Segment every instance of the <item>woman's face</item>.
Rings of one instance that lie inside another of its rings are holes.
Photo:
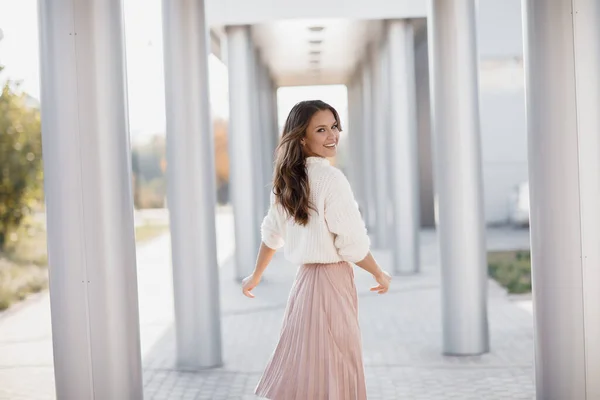
[[[333,114],[330,110],[320,110],[314,114],[309,123],[303,143],[307,155],[312,156],[318,156],[327,158],[336,156],[337,148],[339,140],[339,129],[338,124]]]

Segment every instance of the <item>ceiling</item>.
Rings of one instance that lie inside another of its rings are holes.
[[[262,61],[267,65],[278,86],[291,86],[347,83],[358,62],[363,56],[367,43],[376,39],[381,33],[382,21],[335,19],[313,19],[311,20],[283,20],[265,23],[252,26],[252,35],[254,43],[258,47]]]

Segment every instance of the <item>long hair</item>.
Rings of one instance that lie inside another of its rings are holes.
[[[273,192],[276,197],[276,202],[280,204],[288,215],[297,223],[304,226],[308,223],[310,209],[315,209],[309,200],[310,192],[307,169],[305,159],[310,155],[305,152],[301,142],[306,135],[308,126],[314,114],[319,111],[328,110],[332,111],[341,132],[341,126],[338,113],[331,105],[319,100],[298,102],[292,109],[287,117],[280,142],[277,148],[273,182]]]

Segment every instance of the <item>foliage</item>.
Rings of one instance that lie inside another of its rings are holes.
[[[42,151],[40,114],[38,109],[30,105],[30,97],[19,91],[18,86],[9,81],[4,84],[0,98],[0,251],[4,249],[6,242],[10,235],[14,234],[25,216],[29,214],[34,207],[42,201],[43,193]]]
[[[488,267],[489,275],[497,281],[509,291],[509,293],[516,294],[527,293],[531,292],[531,260],[529,251],[510,251],[508,252],[494,252],[488,254]]]
[[[229,164],[230,166],[228,151],[228,126],[226,121],[222,120],[215,120],[214,125],[215,151],[215,165],[217,192],[217,201],[221,204],[227,203],[229,199]]]
[[[217,120],[214,122],[215,154],[215,166],[217,181],[218,184],[229,181],[229,166],[228,147],[227,122],[223,120]]]
[[[132,146],[132,161],[134,196],[134,201],[136,209],[153,208],[161,208],[165,206],[166,188],[166,143],[164,135],[155,135],[149,142]],[[227,122],[218,118],[213,124],[214,138],[214,151],[217,198],[220,203],[226,203],[228,199],[229,167],[227,132]]]

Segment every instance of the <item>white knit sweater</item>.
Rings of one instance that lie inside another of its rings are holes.
[[[285,214],[282,206],[275,203],[275,196],[271,194],[271,206],[261,225],[261,233],[264,244],[273,249],[279,249],[285,245],[285,257],[294,264],[333,263],[341,261],[358,262],[365,258],[369,251],[370,243],[364,223],[360,214],[348,181],[340,170],[330,165],[328,159],[317,157],[308,157],[306,161],[310,191],[310,202],[318,211],[310,210],[308,223],[305,227],[297,224]]]

